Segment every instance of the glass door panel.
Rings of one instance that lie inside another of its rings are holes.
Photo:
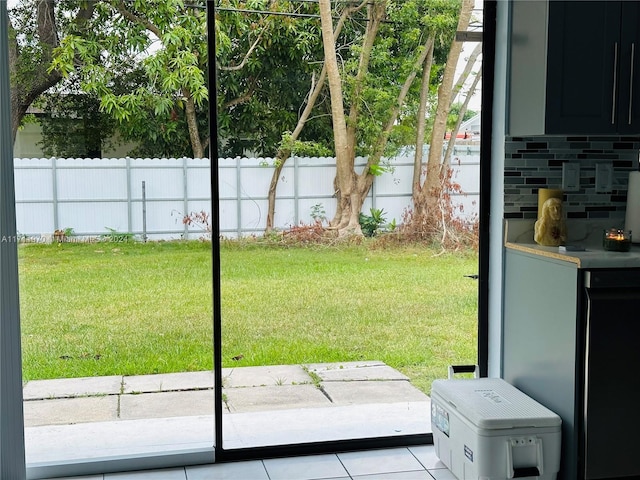
[[[184,450],[213,449],[213,427],[214,380],[212,359],[211,258],[210,245],[196,240],[186,241],[128,240],[124,241],[88,236],[82,242],[77,235],[66,240],[45,244],[23,244],[19,246],[22,314],[25,425],[28,463],[75,462],[106,457],[159,455]]]
[[[212,259],[208,215],[212,208],[208,153],[206,2],[123,5],[124,12],[101,2],[58,5],[56,10],[36,12],[32,3],[17,1],[9,5],[9,15],[21,46],[26,52],[41,16],[49,13],[60,38],[71,39],[75,33],[69,19],[81,19],[91,24],[82,37],[102,59],[90,68],[93,57],[74,64],[68,75],[40,97],[32,122],[17,133],[16,144],[26,158],[15,159],[15,171],[20,293],[26,457],[30,478],[211,462],[214,458],[214,409]],[[158,81],[178,57],[189,63],[190,84],[179,83],[167,90]],[[158,32],[178,32],[189,31],[178,47]],[[124,50],[103,34],[111,29],[117,31]],[[96,92],[87,86],[93,70],[95,82],[105,82]],[[127,114],[114,119],[115,109],[129,109]],[[54,2],[40,2],[41,11]]]
[[[391,230],[404,220],[411,200],[414,153],[399,154],[383,159],[386,171],[374,179],[374,186],[364,200],[360,222],[363,233],[379,214],[379,232],[352,242],[343,242],[329,226],[337,210],[335,178],[337,162],[330,153],[282,154],[281,134],[295,128],[322,73],[322,57],[317,5],[309,5],[308,9],[266,18],[262,13],[224,6],[218,16],[222,37],[237,48],[227,49],[225,44],[218,49],[218,97],[223,100],[218,111],[220,148],[217,175],[220,190],[221,340],[223,449],[233,450],[331,442],[427,435],[431,432],[429,395],[432,380],[446,376],[448,364],[477,363],[478,257],[472,242],[446,253],[423,242],[394,242]],[[473,225],[477,228],[479,188],[479,118],[469,112],[452,138],[458,138],[451,157],[450,224],[474,236]],[[264,35],[285,25],[314,33],[318,49],[309,51],[310,64],[293,66],[288,70],[263,68],[260,78],[250,77],[272,94],[267,109],[256,91],[250,103],[241,101],[250,82],[245,70],[235,67],[254,43],[261,46],[252,52],[252,62],[268,64],[288,46],[286,36]],[[322,104],[316,107],[298,140],[325,142],[328,150],[333,150],[331,127],[328,91],[324,90]],[[272,92],[286,92],[288,106],[279,104]],[[277,141],[269,139],[267,129],[278,124]],[[366,168],[366,158],[355,158],[358,173]],[[291,98],[301,100],[293,108]]]

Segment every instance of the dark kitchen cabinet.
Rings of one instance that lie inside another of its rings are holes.
[[[616,268],[582,269],[574,263],[507,249],[505,253],[505,274],[503,344],[503,378],[562,417],[562,442],[560,480],[639,478],[640,467],[635,450],[628,446],[636,444],[636,429],[640,422],[640,410],[637,405],[640,392],[640,377],[636,373],[640,363],[640,320],[640,268]]]
[[[640,27],[640,4],[635,1],[534,1],[512,2],[509,90],[508,131],[509,135],[566,134],[640,134]]]

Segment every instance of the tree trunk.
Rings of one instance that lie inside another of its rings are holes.
[[[325,53],[325,60],[327,67],[332,105],[332,115],[334,119],[334,141],[336,145],[336,194],[338,200],[336,214],[331,223],[332,227],[338,230],[339,235],[349,235],[353,234],[362,235],[359,219],[364,197],[358,189],[358,177],[355,171],[355,148],[357,123],[364,86],[374,42],[382,21],[386,14],[386,2],[378,0],[367,4],[368,16],[367,26],[363,41],[351,104],[348,123],[345,118],[341,85],[335,50],[335,42],[330,41],[328,29],[324,24],[330,20],[330,2],[324,0],[319,3],[329,9],[323,13],[322,8],[320,14],[328,17],[322,25]],[[339,122],[341,130],[336,129],[336,115],[340,116]],[[334,104],[334,98],[338,103],[338,109]],[[329,62],[333,63],[330,70]]]
[[[462,43],[454,40],[449,52],[441,84],[438,90],[438,103],[431,137],[426,176],[423,186],[413,197],[414,213],[423,218],[427,216],[430,211],[435,213],[442,187],[442,171],[441,166],[444,137],[446,130],[446,122],[450,108],[453,84],[455,72],[462,47]],[[474,2],[473,0],[463,0],[461,7],[457,31],[465,31],[469,24]]]
[[[351,213],[354,207],[358,208],[357,201],[358,196],[355,190],[354,153],[350,145],[347,129],[347,124],[344,109],[341,79],[336,56],[331,13],[331,0],[319,0],[319,4],[325,61],[330,92],[335,151],[336,155],[336,183],[338,194],[338,210],[340,214],[338,223],[333,225],[338,229],[340,235],[351,232],[361,234],[359,222],[356,214],[356,219],[354,223]]]
[[[281,148],[277,153],[276,158],[276,163],[270,184],[268,194],[268,209],[266,227],[266,233],[272,231],[274,225],[276,194],[277,187],[282,170],[287,160],[291,154],[290,150]],[[326,80],[327,73],[325,64],[321,70],[320,77],[315,85],[312,89],[306,106],[298,121],[297,125],[291,135],[291,141],[294,142],[298,139],[308,119]],[[341,32],[346,20],[351,14],[360,10],[365,6],[368,0],[364,0],[359,6],[347,8],[343,11],[333,34],[334,40],[334,44]]]
[[[183,94],[185,97],[185,114],[190,137],[190,141],[194,158],[204,158],[204,149],[198,128],[196,108],[193,99],[189,90],[183,87]]]
[[[430,83],[431,69],[433,62],[433,53],[435,42],[435,32],[430,35],[431,43],[427,56],[424,62],[419,104],[417,115],[416,136],[412,189],[414,197],[421,187],[422,166],[423,162],[425,138],[426,134],[426,121],[429,91]]]

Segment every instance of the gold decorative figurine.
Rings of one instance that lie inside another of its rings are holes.
[[[534,239],[537,244],[545,246],[558,246],[566,243],[567,234],[565,221],[563,217],[562,204],[561,199],[552,197],[543,202],[541,215],[535,223],[534,230]]]

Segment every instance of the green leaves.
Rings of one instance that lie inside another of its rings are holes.
[[[327,157],[333,155],[333,151],[322,143],[310,141],[293,141],[292,139],[291,132],[288,131],[283,133],[279,150],[285,152],[289,152],[289,155],[292,155],[304,157]]]
[[[294,129],[309,93],[313,78],[317,79],[322,66],[323,54],[319,21],[314,18],[289,17],[282,15],[260,15],[220,10],[216,16],[216,63],[218,75],[218,124],[221,137],[225,138],[223,155],[241,155],[248,149],[262,156],[275,156],[281,142],[283,133]],[[219,7],[233,9],[245,9],[311,14],[318,14],[317,5],[310,2],[303,2],[256,0],[221,0]],[[325,115],[329,110],[329,102],[322,102],[304,128],[302,140],[329,146],[332,138],[331,118]],[[297,148],[316,150],[308,144]]]
[[[134,135],[142,140],[158,138],[158,126],[162,137],[169,139],[173,135],[185,135],[187,142],[194,136],[176,127],[175,123],[187,120],[179,112],[184,111],[186,103],[193,101],[197,111],[188,111],[193,118],[188,124],[201,129],[196,136],[201,138],[207,135],[206,121],[208,112],[206,7],[202,1],[194,0],[195,5],[185,5],[182,0],[101,0],[94,3],[89,15],[80,23],[69,22],[59,47],[55,51],[50,69],[60,71],[64,77],[76,77],[85,92],[99,97],[101,110],[118,121],[125,136]],[[135,71],[141,73],[127,91],[119,89],[120,79]],[[148,119],[149,115],[169,117],[169,121],[159,125],[147,121],[148,129],[145,133],[143,120]],[[190,151],[183,151],[181,156],[201,155],[201,140],[191,144]],[[66,14],[71,15],[75,6],[72,2],[61,7],[67,7]],[[174,144],[185,143],[176,138]]]
[[[161,38],[162,43],[166,46],[172,45],[178,47],[180,47],[182,43],[182,38],[176,28],[163,34]]]
[[[367,237],[373,237],[383,230],[386,223],[385,213],[383,209],[370,208],[370,215],[366,215],[362,213],[359,214],[359,221],[363,234]],[[395,224],[395,219],[393,223]]]
[[[389,171],[389,167],[382,165],[378,164],[374,164],[369,167],[369,169],[370,173],[375,176],[380,176],[384,173],[388,172]]]
[[[209,103],[206,3],[202,0],[98,0],[91,3],[90,15],[81,22],[72,20],[79,9],[78,1],[60,0],[61,21],[65,28],[50,69],[78,79],[84,90],[100,98],[102,109],[120,122],[123,130],[152,138],[158,135],[158,125],[150,123],[147,133],[138,122],[150,116],[169,116],[169,122],[183,121],[187,102],[193,102],[201,129],[199,134],[204,140]],[[219,10],[215,17],[216,61],[219,89],[215,98],[221,136],[226,138],[224,154],[240,155],[248,148],[261,155],[274,156],[286,131],[293,130],[313,83],[318,77],[324,58],[318,18],[275,15],[259,15],[235,11]],[[337,40],[346,106],[358,110],[356,149],[358,156],[371,153],[392,111],[397,107],[397,99],[404,80],[410,73],[428,35],[435,30],[440,40],[434,56],[442,62],[449,47],[440,47],[455,29],[459,0],[376,0],[386,6],[385,19],[376,38],[362,90],[355,96],[353,80],[358,70],[362,39],[367,25],[365,9],[353,14]],[[294,151],[319,152],[332,149],[333,134],[326,90],[321,95]],[[268,11],[296,14],[318,14],[318,6],[311,2],[256,0],[218,0],[219,8]],[[416,109],[419,88],[417,81],[411,89],[389,139],[406,142]],[[116,88],[121,78],[140,71],[137,83],[124,90]],[[163,132],[186,132],[164,122],[159,129]],[[336,16],[348,6],[336,3]]]

